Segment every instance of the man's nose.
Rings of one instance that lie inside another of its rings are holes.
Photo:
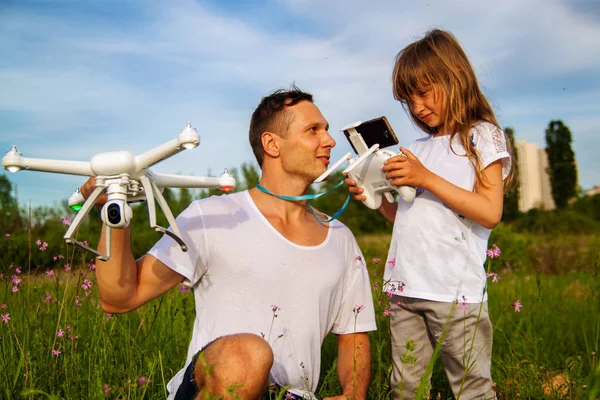
[[[326,131],[324,141],[323,139],[323,143],[324,147],[328,147],[332,148],[335,147],[336,143],[335,139],[330,135],[328,131]]]

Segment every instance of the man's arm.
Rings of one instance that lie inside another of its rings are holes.
[[[97,259],[96,266],[96,276],[102,308],[106,313],[123,313],[135,309],[166,292],[183,280],[183,276],[175,272],[153,256],[147,254],[136,261],[131,251],[130,240],[130,227],[123,229],[112,229],[111,235],[112,243],[110,260],[104,261]],[[98,248],[100,253],[105,253],[105,224],[103,226]]]
[[[365,400],[367,395],[367,391],[370,380],[371,369],[371,362],[370,343],[367,333],[356,333],[350,334],[337,335],[338,345],[338,356],[337,367],[338,377],[343,391],[342,395],[323,399],[326,400]]]
[[[107,261],[96,259],[96,275],[102,309],[108,313],[124,313],[137,308],[167,291],[183,280],[183,276],[175,272],[157,259],[150,255],[145,255],[136,261],[131,251],[130,228],[121,229],[111,229],[111,259]],[[86,200],[95,188],[96,184],[95,178],[91,177],[79,189]],[[101,254],[106,254],[105,224],[103,224],[98,250]],[[106,203],[106,193],[97,200],[96,206],[99,207]]]

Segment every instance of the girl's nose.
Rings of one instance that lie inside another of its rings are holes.
[[[413,101],[412,106],[412,113],[418,116],[424,108],[422,103],[418,101]]]

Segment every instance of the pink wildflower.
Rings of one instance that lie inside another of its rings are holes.
[[[491,249],[486,250],[486,253],[489,258],[496,258],[500,256],[501,252],[499,248],[496,244],[493,244]]]
[[[462,301],[457,301],[458,304],[460,309],[465,310],[467,310],[469,307],[468,302],[467,304],[465,296],[462,296]]]
[[[61,221],[63,225],[67,226],[71,224],[72,220],[73,219],[69,216],[66,217],[61,220]]]
[[[281,310],[278,306],[274,305],[271,305],[272,309],[273,314],[274,313]]]
[[[68,331],[71,331],[72,329],[72,327],[71,326],[67,326],[64,328]]]
[[[380,264],[378,263],[382,260],[379,258],[373,258],[373,262],[376,264]]]
[[[45,271],[45,273],[46,275],[52,277],[50,276],[54,276],[54,270],[49,270]]]
[[[113,315],[109,313],[106,313],[106,321],[110,320],[111,319]]]
[[[56,336],[59,337],[63,337],[65,333],[62,329],[60,329],[56,332]]]
[[[64,269],[67,273],[68,272],[71,270],[71,267],[69,263],[68,263],[64,265]]]
[[[383,316],[389,316],[391,312],[389,306],[386,306],[386,307],[383,312]]]
[[[107,397],[110,393],[110,389],[111,390],[109,385],[105,383],[103,385],[103,390],[106,396],[107,394]]]
[[[92,263],[88,264],[88,267],[90,271],[92,271],[96,269],[96,267],[95,263]]]
[[[86,279],[85,278],[82,284],[81,283],[81,288],[85,290],[89,290],[91,288],[92,284],[92,282],[90,280]]]
[[[492,282],[498,282],[499,280],[499,278],[498,274],[490,272],[491,273],[487,273],[486,276],[488,278],[492,278]]]
[[[77,308],[80,308],[82,304],[81,303],[81,298],[80,296],[76,296],[75,300],[75,304]]]
[[[364,305],[356,305],[354,309],[353,310],[354,313],[357,314],[361,312],[364,308]]]
[[[7,304],[3,304],[0,306],[0,310],[3,310],[8,308]]]
[[[19,290],[18,286],[13,286],[11,290],[14,294],[15,293],[19,291]]]
[[[53,355],[57,357],[61,354],[60,350],[56,349],[57,350],[53,349],[51,350],[53,351],[51,351]]]
[[[39,239],[37,240],[36,240],[35,244],[39,246],[42,244],[41,240]]]
[[[47,242],[43,242],[40,248],[41,251],[45,251],[47,249],[48,245],[48,243]]]
[[[47,303],[52,301],[52,297],[48,294],[44,301]]]
[[[18,275],[19,273],[20,275],[21,271],[20,267],[16,267],[15,271]]]
[[[515,312],[520,312],[522,307],[522,304],[519,299],[512,304],[512,305],[514,308]]]
[[[395,266],[396,260],[395,258],[392,258],[388,260],[387,265],[389,268],[393,268]]]
[[[188,286],[184,285],[180,285],[178,291],[179,289],[179,293],[184,293],[191,292],[191,288]]]
[[[11,280],[13,285],[18,286],[20,284],[21,280],[20,278],[15,275],[13,275]]]
[[[139,378],[138,376],[138,380],[140,387],[144,387],[149,383],[153,381],[149,379],[148,379],[144,376],[140,376]]]
[[[7,324],[10,320],[10,314],[8,313],[4,314],[0,314],[1,319],[3,323]]]
[[[11,236],[11,234],[9,233],[5,233],[5,237],[7,238]]]

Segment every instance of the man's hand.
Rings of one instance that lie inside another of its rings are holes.
[[[80,191],[85,200],[92,194],[96,187],[96,182],[95,177],[91,177],[80,187]],[[103,193],[98,199],[95,205],[98,207],[102,207],[106,203],[107,199],[106,193]]]
[[[366,196],[363,195],[364,189],[361,187],[357,186],[357,182],[350,178],[346,177],[344,181],[344,182],[348,187],[349,192],[352,194],[354,199],[359,201],[363,201],[366,200]]]

